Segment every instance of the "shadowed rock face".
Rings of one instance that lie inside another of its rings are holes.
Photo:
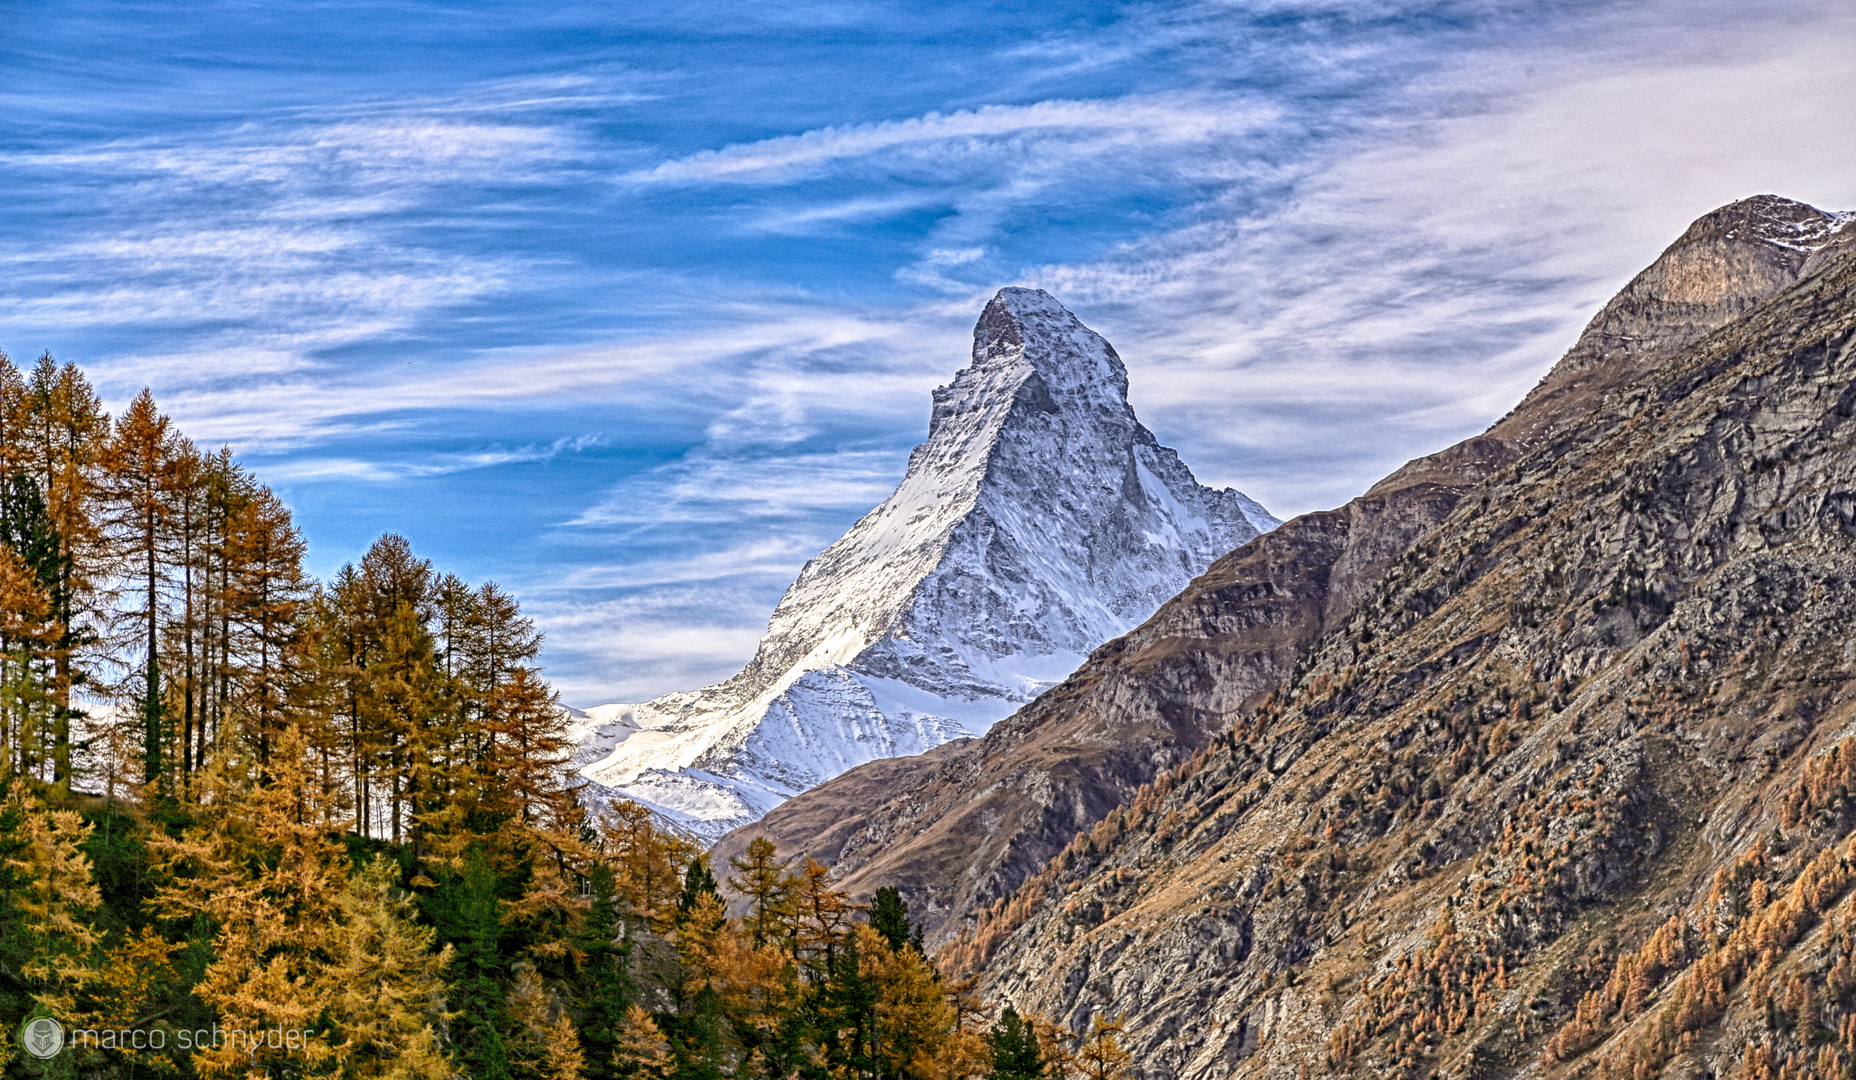
[[[1408,464],[1341,509],[1299,517],[1219,560],[1142,626],[1097,650],[1071,677],[978,739],[949,744],[919,757],[864,766],[792,800],[753,826],[727,835],[715,848],[719,865],[756,835],[770,836],[784,851],[834,865],[845,888],[864,893],[897,884],[938,943],[969,927],[980,909],[1017,889],[1052,857],[1161,772],[1194,756],[1290,677],[1318,640],[1343,629],[1389,568],[1455,509],[1461,499],[1596,407],[1608,392],[1666,363],[1690,345],[1798,279],[1814,252],[1843,241],[1849,218],[1763,195],[1702,217],[1595,318],[1566,356],[1521,405],[1484,435]]]

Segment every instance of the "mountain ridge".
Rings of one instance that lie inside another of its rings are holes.
[[[986,974],[985,987],[1020,1007],[1077,1023],[1103,1011],[1128,1014],[1131,1045],[1145,1075],[1173,1077],[1334,1075],[1571,1076],[1837,1076],[1855,1052],[1856,998],[1835,964],[1852,949],[1850,761],[1856,759],[1856,657],[1846,633],[1856,600],[1856,255],[1846,249],[1565,425],[1493,475],[1398,560],[1256,711],[1078,838],[949,950]]]

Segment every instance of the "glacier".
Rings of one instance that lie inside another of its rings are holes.
[[[707,839],[757,819],[786,799],[871,759],[921,753],[951,740],[978,735],[1075,669],[1092,649],[1136,626],[1219,556],[1280,523],[1257,502],[1234,490],[1200,486],[1176,452],[1159,444],[1129,406],[1127,370],[1112,346],[1041,289],[1006,288],[989,301],[976,324],[971,364],[934,392],[927,439],[914,449],[896,491],[805,566],[775,609],[753,660],[725,683],[636,703],[611,703],[571,714],[579,770],[595,808],[616,797],[638,800],[681,829]]]

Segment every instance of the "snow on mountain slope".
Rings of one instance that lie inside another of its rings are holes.
[[[753,660],[728,682],[643,703],[598,706],[579,722],[581,766],[597,801],[615,793],[641,801],[700,834],[714,836],[757,818],[788,797],[872,759],[924,752],[951,739],[977,735],[1074,669],[1092,649],[1139,623],[1220,555],[1279,523],[1241,492],[1203,488],[1172,449],[1160,446],[1127,404],[1127,371],[1111,346],[1042,290],[1001,289],[976,324],[972,364],[934,393],[928,438],[914,450],[898,490],[806,565],[777,607]]]

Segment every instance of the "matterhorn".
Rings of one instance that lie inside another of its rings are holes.
[[[976,326],[971,364],[934,392],[927,439],[914,450],[897,491],[804,567],[777,607],[752,662],[727,682],[638,704],[609,704],[581,713],[578,761],[595,804],[618,796],[642,802],[670,821],[707,839],[757,819],[786,799],[869,760],[924,752],[950,740],[978,735],[1077,667],[1091,650],[1140,623],[1221,555],[1280,523],[1259,504],[1235,490],[1201,487],[1174,450],[1160,445],[1129,406],[1127,370],[1111,345],[1042,290],[1006,288],[989,301]]]

